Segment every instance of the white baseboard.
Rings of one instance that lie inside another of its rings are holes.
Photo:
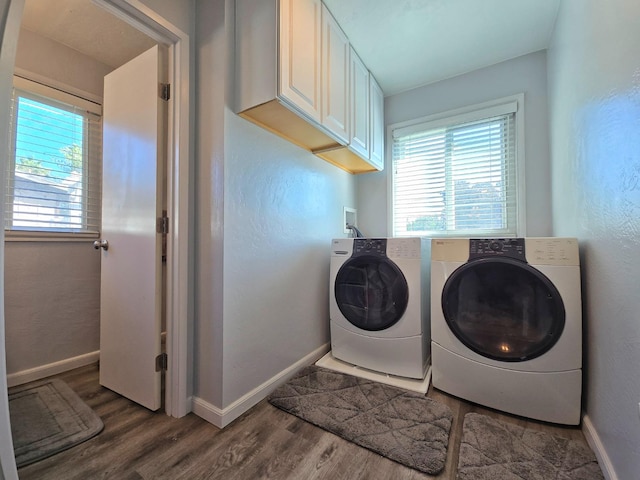
[[[606,480],[618,480],[618,476],[617,476],[605,449],[593,424],[587,414],[582,417],[582,431],[589,445],[595,454]]]
[[[221,409],[198,397],[193,396],[193,412],[205,420],[220,428],[223,428],[247,411],[252,407],[265,398],[276,388],[284,383],[302,368],[306,366],[311,365],[329,351],[330,344],[326,343],[300,360],[271,378],[262,384],[238,399],[227,407]]]
[[[29,369],[7,375],[7,381],[8,387],[19,385],[38,380],[76,368],[94,363],[99,360],[99,351],[96,351],[52,363]]]

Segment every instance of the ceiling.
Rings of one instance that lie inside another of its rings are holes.
[[[21,27],[56,41],[114,68],[118,67],[150,48],[156,43],[145,35],[100,7],[96,6],[89,0],[26,0]]]
[[[323,0],[336,18],[361,58],[371,71],[387,96],[494,64],[548,47],[555,23],[560,0]],[[23,27],[64,44],[114,68],[121,65],[154,44],[152,40],[87,0],[26,0]]]
[[[342,27],[356,51],[378,81],[386,96],[445,79],[543,49],[548,48],[561,0],[323,0]]]

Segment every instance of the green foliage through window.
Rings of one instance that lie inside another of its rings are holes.
[[[97,232],[99,225],[101,130],[100,120],[98,116],[69,104],[26,91],[15,89],[12,112],[13,161],[9,163],[9,190],[5,207],[5,230],[68,232]]]
[[[394,236],[488,235],[516,235],[517,207],[515,109],[508,105],[498,116],[493,108],[491,116],[464,121],[452,118],[448,124],[446,120],[405,125],[393,130],[392,149],[393,191],[392,204]]]

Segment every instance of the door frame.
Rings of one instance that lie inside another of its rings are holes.
[[[19,32],[24,4],[24,0],[0,0],[0,131],[4,132],[8,131],[12,82]],[[0,480],[17,480],[18,476],[12,439],[9,410],[8,389],[6,371],[5,326],[4,309],[4,273],[0,278],[0,436],[3,440],[0,444]],[[7,156],[3,154],[8,151],[8,139],[6,135],[0,135],[0,199],[5,197],[5,173],[4,162]],[[4,208],[0,208],[0,253],[0,272],[4,272]]]
[[[192,316],[190,254],[189,256],[190,234],[189,210],[191,197],[189,192],[191,155],[190,146],[190,43],[189,36],[138,0],[91,0],[96,4],[168,48],[169,58],[169,81],[171,85],[171,95],[168,103],[167,154],[166,164],[167,186],[167,205],[169,221],[169,232],[167,236],[167,278],[165,306],[166,310],[166,344],[168,360],[165,387],[165,410],[168,415],[181,418],[193,409],[188,387],[192,363],[189,347],[190,320]]]

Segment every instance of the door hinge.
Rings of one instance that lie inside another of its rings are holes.
[[[166,353],[162,353],[156,357],[156,372],[162,371],[166,371],[168,367],[168,357]]]
[[[157,218],[157,233],[163,234],[166,235],[169,233],[169,221],[168,217],[163,215],[162,217]]]
[[[170,98],[170,84],[168,84],[160,83],[159,88],[159,97],[163,100],[168,101]]]
[[[162,248],[161,258],[163,263],[166,263],[167,253],[167,238],[169,231],[169,219],[167,216],[167,211],[163,209],[162,217],[157,218],[157,233],[162,234],[161,244],[162,243],[161,249]]]

